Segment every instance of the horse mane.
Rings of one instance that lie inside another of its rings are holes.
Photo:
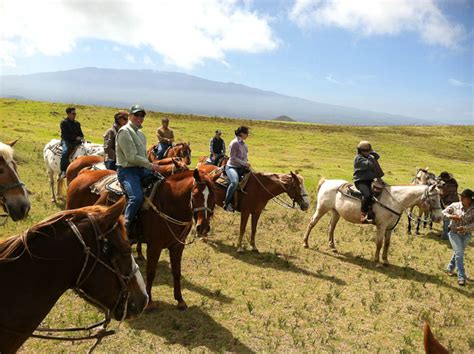
[[[0,142],[0,157],[1,157],[7,162],[13,161],[14,150],[13,149],[11,146]]]
[[[432,333],[430,329],[430,327],[428,321],[425,321],[423,331],[423,338],[425,353],[430,354],[447,354],[449,353],[436,339]]]
[[[178,182],[186,178],[192,177],[194,172],[193,168],[190,170],[184,171],[170,176],[166,178],[167,181],[171,181]],[[210,177],[204,172],[203,171],[200,175],[202,181],[206,182],[206,183],[209,188],[213,188],[214,187],[214,183]]]
[[[43,220],[29,228],[21,234],[10,237],[1,243],[0,244],[0,264],[3,261],[8,261],[13,255],[13,254],[23,246],[24,248],[23,252],[26,251],[31,254],[28,248],[28,242],[32,237],[40,235],[49,236],[49,234],[43,231],[47,227],[67,218],[73,221],[79,221],[87,218],[87,214],[102,214],[107,208],[106,206],[94,205],[77,209],[61,211]],[[123,237],[125,237],[123,216],[118,219],[119,226],[122,230]]]

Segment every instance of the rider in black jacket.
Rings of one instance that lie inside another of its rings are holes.
[[[67,168],[69,164],[69,154],[72,148],[80,144],[84,141],[84,136],[79,122],[75,120],[76,116],[76,111],[75,107],[69,107],[66,109],[67,117],[63,119],[60,125],[61,133],[61,139],[62,151],[60,167],[61,173],[59,178],[64,178],[66,173]]]

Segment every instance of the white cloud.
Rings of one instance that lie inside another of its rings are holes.
[[[379,35],[396,35],[405,31],[416,31],[427,44],[438,45],[453,49],[458,46],[465,32],[462,25],[451,23],[443,14],[433,0],[360,0],[356,1],[344,0],[296,0],[289,14],[290,19],[303,28],[310,28],[316,26],[334,26],[366,36]]]
[[[447,81],[453,86],[458,87],[473,87],[474,85],[471,83],[464,82],[462,81],[451,78]]]
[[[130,54],[126,54],[124,57],[126,61],[127,61],[134,64],[136,63],[136,60],[134,56]]]
[[[119,46],[116,45],[112,47],[112,49],[114,52],[118,52],[122,50],[121,49]]]
[[[189,69],[209,59],[225,62],[226,52],[235,51],[251,53],[273,50],[278,47],[278,42],[271,30],[268,18],[249,9],[251,2],[236,0],[159,0],[88,1],[76,0],[1,0],[0,5],[0,39],[1,49],[0,60],[4,63],[14,65],[14,58],[40,53],[46,55],[57,56],[72,51],[79,39],[96,39],[114,42],[116,46],[137,48],[148,47],[164,57],[165,63],[179,67]],[[114,51],[122,48],[114,47]]]
[[[154,63],[152,59],[151,60],[150,56],[146,55],[143,58],[143,64],[148,65],[154,65]]]

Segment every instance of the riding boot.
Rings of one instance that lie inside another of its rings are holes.
[[[367,223],[367,214],[365,212],[361,212],[360,218],[360,222],[363,223]]]
[[[366,219],[368,223],[374,223],[375,219],[375,215],[371,207],[370,207],[367,214],[367,219]]]
[[[127,233],[127,236],[130,243],[132,245],[138,242],[141,242],[143,238],[143,226],[141,220],[142,219],[138,216],[134,218],[134,220],[130,222],[125,225]]]

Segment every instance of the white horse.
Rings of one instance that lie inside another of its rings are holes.
[[[48,143],[46,144],[43,150],[43,155],[49,179],[49,182],[52,194],[51,202],[56,202],[56,197],[63,200],[64,179],[59,179],[58,177],[60,173],[60,164],[62,148],[60,140],[53,139]],[[86,142],[86,143],[79,145],[70,158],[70,162],[80,156],[89,156],[91,155],[104,156],[103,144],[95,144]],[[57,191],[55,194],[54,183],[55,176],[57,179]]]
[[[392,230],[397,224],[404,210],[425,200],[430,206],[433,221],[440,222],[442,218],[440,198],[439,191],[435,185],[430,186],[422,185],[417,186],[386,186],[382,192],[378,199],[380,203],[376,202],[373,206],[373,210],[375,214],[375,223],[377,228],[376,243],[376,250],[374,258],[377,267],[382,266],[379,262],[380,251],[383,243],[383,253],[382,257],[384,265],[388,265],[388,252]],[[351,223],[360,224],[360,214],[361,204],[360,200],[349,197],[343,194],[339,191],[340,187],[347,183],[347,181],[341,180],[327,180],[323,179],[319,182],[318,189],[317,204],[316,211],[311,219],[304,237],[304,247],[308,248],[308,239],[311,231],[323,215],[330,211],[332,215],[329,225],[328,235],[330,248],[336,252],[334,241],[334,231],[340,216]]]

